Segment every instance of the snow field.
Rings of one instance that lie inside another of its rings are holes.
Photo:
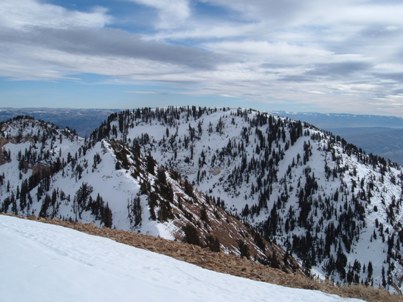
[[[278,302],[293,301],[321,301],[325,302],[360,301],[355,299],[346,299],[316,291],[288,288],[250,280],[214,272],[161,255],[121,244],[108,239],[89,235],[58,226],[4,216],[0,216],[0,240],[1,244],[0,271],[0,290],[3,302],[20,301],[70,301],[167,301],[274,301]]]

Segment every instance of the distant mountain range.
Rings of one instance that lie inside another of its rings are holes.
[[[119,109],[80,109],[58,108],[57,109],[51,108],[0,108],[0,121],[4,121],[20,115],[26,115],[36,118],[34,119],[44,120],[53,123],[61,128],[67,127],[76,131],[80,136],[85,137],[89,135],[95,128],[112,113],[120,111]]]
[[[361,283],[385,288],[395,293],[403,290],[402,263],[403,168],[375,155],[368,155],[352,144],[306,123],[253,110],[221,108],[169,107],[152,109],[146,108],[112,113],[85,139],[66,129],[58,129],[55,125],[26,117],[13,118],[0,124],[0,212],[91,222],[97,225],[141,232],[170,239],[177,239],[250,258],[290,271],[300,269],[293,258],[297,259],[306,273],[312,273],[344,284]]]
[[[300,113],[280,111],[272,112],[271,113],[276,115],[288,117],[295,120],[300,120],[308,122],[318,127],[323,129],[346,128],[362,128],[373,127],[396,128],[403,129],[403,118],[392,116],[365,115],[361,115],[340,113],[329,113],[329,114],[310,112]]]
[[[369,115],[337,114],[307,113],[294,113],[281,111],[273,113],[281,116],[288,117],[292,119],[304,121],[312,124],[322,129],[330,131],[334,134],[343,137],[349,142],[354,144],[361,148],[367,153],[372,153],[386,158],[403,165],[403,119],[398,117]]]

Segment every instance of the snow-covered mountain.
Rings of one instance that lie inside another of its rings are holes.
[[[176,239],[208,247],[214,251],[221,251],[249,257],[289,272],[300,271],[300,266],[278,246],[263,239],[261,235],[227,212],[222,201],[197,192],[189,182],[183,179],[177,172],[168,170],[158,165],[150,154],[143,154],[139,144],[130,147],[118,140],[106,139],[98,141],[87,141],[72,134],[67,130],[60,130],[53,125],[26,117],[18,117],[0,125],[1,132],[2,162],[0,166],[0,208],[1,212],[78,221],[125,230],[135,231],[172,240]]]
[[[188,108],[141,109],[112,115],[91,137],[95,140],[110,138],[121,140],[129,145],[138,144],[160,163],[173,168],[183,175],[200,190],[224,201],[228,209],[259,229],[265,237],[278,243],[303,262],[304,266],[323,276],[327,276],[339,282],[372,284],[394,290],[402,289],[402,256],[401,245],[403,241],[402,222],[403,213],[402,196],[402,168],[381,158],[371,155],[366,155],[356,147],[304,123],[277,117],[251,110],[231,109]]]
[[[363,300],[343,298],[317,291],[291,288],[264,283],[211,271],[152,252],[124,245],[108,239],[89,235],[58,226],[0,215],[0,244],[1,248],[0,267],[0,281],[1,301],[5,302],[18,301],[57,301],[61,302],[68,301],[138,301],[260,301],[289,301],[358,302]]]
[[[367,153],[373,153],[403,165],[403,118],[390,116],[362,115],[329,113],[331,114],[317,113],[297,113],[280,111],[273,113],[279,116],[287,117],[291,119],[304,121],[331,132],[342,137],[351,143],[361,148]]]
[[[283,117],[287,117],[294,120],[301,120],[316,125],[322,129],[341,128],[347,127],[348,128],[354,128],[385,127],[393,129],[403,129],[403,118],[395,116],[372,115],[358,114],[336,113],[301,112],[272,111],[272,114]]]
[[[82,144],[74,154],[67,155],[61,151],[62,164],[61,169],[49,168],[55,172],[30,186],[29,179],[35,175],[35,164],[20,171],[22,161],[18,154],[25,154],[32,144],[28,135],[17,144],[10,135],[4,135],[2,160],[4,164],[0,166],[2,211],[81,220],[119,228],[136,230],[170,238],[184,238],[188,241],[201,240],[203,245],[217,246],[216,238],[220,238],[220,249],[246,255],[245,244],[258,256],[268,246],[263,237],[282,246],[288,252],[273,257],[274,247],[266,255],[270,262],[286,266],[290,255],[296,256],[307,270],[342,283],[363,283],[386,288],[391,291],[402,291],[402,185],[403,175],[401,167],[373,155],[366,155],[357,148],[307,124],[251,110],[185,107],[179,108],[151,109],[147,108],[113,114],[86,140],[75,139]],[[248,227],[241,231],[236,218],[228,215],[226,210],[257,229],[256,234]],[[3,134],[13,127],[24,118],[1,124]],[[43,139],[42,145],[52,147],[52,140]],[[233,232],[226,230],[228,222],[234,222]],[[28,191],[21,186],[28,179]],[[228,239],[221,239],[223,233],[228,235]],[[40,139],[32,150],[39,148]]]
[[[0,122],[8,120],[17,116],[29,116],[33,118],[50,122],[56,125],[60,128],[64,128],[67,127],[75,130],[81,137],[86,137],[104,120],[111,114],[121,110],[115,109],[106,109],[64,108],[0,108]]]

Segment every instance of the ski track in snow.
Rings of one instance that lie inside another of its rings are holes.
[[[98,301],[168,301],[274,301],[278,302],[289,301],[321,301],[325,302],[362,301],[355,299],[346,299],[316,291],[293,289],[214,272],[162,255],[117,243],[109,239],[90,235],[62,227],[0,215],[0,283],[1,301],[7,302],[16,301]]]

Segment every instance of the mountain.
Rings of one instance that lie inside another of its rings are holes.
[[[315,273],[343,283],[364,283],[399,291],[402,286],[401,244],[402,240],[402,181],[403,175],[401,167],[374,155],[366,155],[356,147],[308,124],[274,116],[252,110],[186,107],[188,108],[142,109],[114,114],[90,137],[94,140],[109,139],[120,139],[129,145],[138,144],[161,164],[173,168],[183,175],[200,190],[224,201],[227,208],[242,219],[257,227],[267,239],[277,242],[290,253],[300,259],[306,268],[312,268]]]
[[[273,243],[268,242],[252,228],[245,225],[227,212],[221,200],[197,192],[190,183],[184,180],[177,172],[160,167],[150,154],[143,154],[139,145],[135,145],[131,148],[119,140],[109,139],[97,141],[85,140],[71,133],[68,129],[60,130],[55,125],[23,116],[0,124],[1,135],[0,144],[3,149],[0,168],[0,212],[78,221],[125,230],[130,230],[174,240],[180,240],[207,247],[214,251],[222,251],[252,258],[288,272],[300,271],[299,264]]]
[[[13,118],[17,116],[30,116],[36,119],[45,120],[54,124],[61,128],[67,127],[76,131],[81,137],[86,137],[95,129],[99,126],[101,122],[107,118],[111,114],[121,110],[115,109],[84,109],[62,108],[0,108],[0,121],[5,121]]]
[[[271,113],[278,116],[287,117],[291,119],[305,121],[323,129],[342,128],[364,128],[381,127],[393,129],[403,129],[403,118],[394,116],[369,115],[359,114],[335,113],[300,112],[292,112],[279,111]]]
[[[368,152],[379,155],[385,158],[395,162],[403,166],[403,128],[370,127],[356,127],[354,128],[333,128],[327,129],[331,132],[338,135],[355,144]]]
[[[373,153],[403,165],[403,148],[402,144],[403,130],[403,119],[396,117],[369,115],[337,114],[307,113],[296,113],[280,111],[272,113],[275,115],[292,118],[290,119],[304,121],[331,132],[342,137],[349,142],[358,146],[368,153]],[[22,115],[29,116],[56,124],[60,128],[68,127],[75,130],[81,137],[88,137],[110,114],[121,111],[117,109],[90,109],[56,108],[0,108],[0,121],[5,121],[14,117]]]
[[[4,216],[0,216],[0,244],[2,248],[0,286],[3,302],[20,301],[69,301],[131,301],[135,300],[146,301],[281,301],[321,301],[325,302],[362,301],[355,299],[347,299],[317,291],[289,288],[232,276],[207,270],[175,259],[148,251],[124,245],[108,239],[89,235],[58,226]]]
[[[177,108],[147,108],[111,114],[87,140],[77,138],[81,145],[76,154],[67,155],[62,151],[59,158],[65,158],[58,170],[50,164],[51,176],[40,178],[39,184],[22,189],[24,180],[36,175],[33,163],[20,173],[17,168],[25,166],[32,142],[29,135],[15,144],[9,129],[16,129],[22,118],[1,124],[3,136],[3,164],[0,171],[15,170],[14,174],[3,173],[1,191],[2,211],[85,221],[118,228],[130,229],[170,238],[180,238],[191,242],[196,236],[201,244],[214,248],[217,237],[220,249],[243,255],[253,254],[263,262],[273,263],[289,271],[298,269],[288,261],[296,256],[307,272],[330,278],[338,283],[360,283],[383,287],[392,292],[402,291],[402,188],[403,172],[401,167],[374,155],[367,155],[355,146],[305,123],[250,110],[185,107]],[[56,151],[62,149],[54,140],[40,138],[31,150],[51,148]],[[251,226],[240,231],[236,218]],[[224,229],[234,219],[234,233]],[[226,245],[223,233],[233,240]],[[281,246],[286,252],[277,251],[275,243]],[[26,200],[32,200],[27,211]]]
[[[363,149],[368,153],[373,153],[403,165],[403,146],[402,142],[403,134],[403,119],[398,117],[386,116],[364,115],[342,114],[301,113],[283,112],[276,112],[277,115],[307,122],[340,136]]]

